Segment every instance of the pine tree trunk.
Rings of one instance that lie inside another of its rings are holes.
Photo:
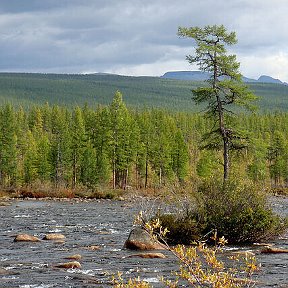
[[[72,186],[73,190],[76,186],[77,177],[76,164],[76,156],[74,153],[73,160],[73,173]]]
[[[223,151],[224,165],[223,177],[224,181],[228,180],[229,174],[229,168],[230,164],[229,161],[229,143],[227,137],[228,136],[224,136],[223,141]]]
[[[56,165],[55,186],[58,187],[59,187],[59,185],[61,177],[61,157],[60,146],[58,142],[57,147],[57,152]]]
[[[145,167],[145,190],[147,188],[148,182],[148,162],[146,158]]]
[[[162,169],[160,166],[159,173],[159,184],[161,188],[162,185]]]
[[[112,168],[113,172],[113,189],[117,188],[116,187],[116,170],[115,155],[116,153],[114,149],[113,154],[113,170]]]
[[[123,188],[125,191],[127,187],[128,177],[128,171],[129,173],[128,169],[128,167],[125,172],[123,184]]]

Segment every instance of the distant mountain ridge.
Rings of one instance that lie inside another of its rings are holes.
[[[115,93],[118,89],[123,95],[126,105],[137,109],[148,108],[164,109],[172,111],[191,112],[196,112],[202,109],[191,100],[191,91],[202,85],[201,81],[182,81],[175,79],[167,79],[158,77],[136,76],[124,76],[100,73],[92,74],[52,74],[30,73],[6,73],[2,72],[0,75],[0,106],[9,103],[16,107],[21,107],[25,109],[40,105],[62,105],[70,108],[72,107],[86,105],[93,107],[100,105],[109,105],[112,101]],[[270,111],[288,111],[288,85],[284,85],[272,83],[251,82],[246,84],[259,98],[257,105],[261,112]],[[200,77],[201,73],[195,73]]]
[[[161,78],[172,79],[181,80],[202,81],[209,79],[210,75],[209,73],[200,71],[169,71],[164,74]],[[281,81],[281,80],[273,78],[273,77],[265,75],[261,75],[256,81],[256,79],[248,78],[243,76],[243,81],[247,83],[264,83],[281,84],[288,85],[287,83]]]

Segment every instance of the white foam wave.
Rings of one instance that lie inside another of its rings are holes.
[[[100,270],[101,272],[102,270],[102,268],[97,268],[99,269],[92,269],[94,270],[90,269],[86,270],[72,269],[68,269],[67,271],[68,273],[72,273],[72,274],[74,273],[86,275],[91,276],[96,276]]]
[[[29,215],[22,214],[24,215],[15,215],[14,218],[31,218],[31,215],[27,214]]]
[[[156,283],[160,282],[158,278],[154,277],[149,277],[151,278],[144,278],[141,280],[149,283]]]
[[[49,233],[57,233],[62,232],[62,230],[57,228],[55,229],[49,230]]]
[[[1,279],[6,280],[15,280],[21,278],[13,275],[10,276],[5,276],[1,277]]]
[[[45,284],[41,283],[40,285],[38,284],[24,285],[20,285],[19,288],[46,288],[57,287],[57,284]]]

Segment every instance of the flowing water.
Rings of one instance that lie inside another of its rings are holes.
[[[177,269],[177,260],[167,251],[161,252],[166,255],[167,259],[146,259],[129,257],[136,252],[121,249],[132,228],[134,215],[145,206],[145,208],[152,204],[145,201],[135,201],[131,202],[121,201],[96,200],[87,202],[72,200],[68,201],[14,200],[10,206],[0,207],[0,287],[38,288],[59,287],[111,287],[111,276],[119,271],[123,273],[123,278],[138,277],[149,282],[155,287],[163,287],[159,281],[159,276],[170,277],[172,272]],[[257,258],[262,267],[257,278],[261,284],[257,287],[288,287],[288,254],[257,254]],[[42,239],[46,233],[60,233],[66,236],[65,242],[46,241],[36,242],[14,242],[14,236],[21,233],[25,233],[36,236]],[[57,264],[69,261],[66,257],[79,253],[82,257],[81,261],[82,269],[64,269],[54,268]],[[288,198],[277,198],[273,200],[274,210],[283,215],[288,215]],[[275,246],[288,249],[288,234],[275,241]],[[233,250],[256,250],[252,247],[232,247]],[[98,245],[98,249],[91,249]]]

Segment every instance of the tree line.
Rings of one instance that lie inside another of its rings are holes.
[[[2,188],[21,187],[38,183],[50,183],[56,187],[83,188],[95,189],[99,187],[108,187],[125,189],[130,186],[137,189],[162,187],[169,185],[184,185],[203,178],[214,177],[221,174],[221,153],[215,144],[214,150],[201,149],[202,137],[211,128],[211,120],[201,114],[169,112],[164,110],[152,109],[139,111],[128,109],[123,101],[121,92],[117,91],[110,105],[91,108],[86,105],[70,109],[60,106],[45,105],[32,107],[28,110],[15,108],[9,104],[0,107],[0,184]],[[249,142],[244,150],[233,152],[231,173],[246,178],[265,184],[280,185],[288,185],[288,114],[282,112],[262,115],[240,115],[234,125],[241,127]]]

